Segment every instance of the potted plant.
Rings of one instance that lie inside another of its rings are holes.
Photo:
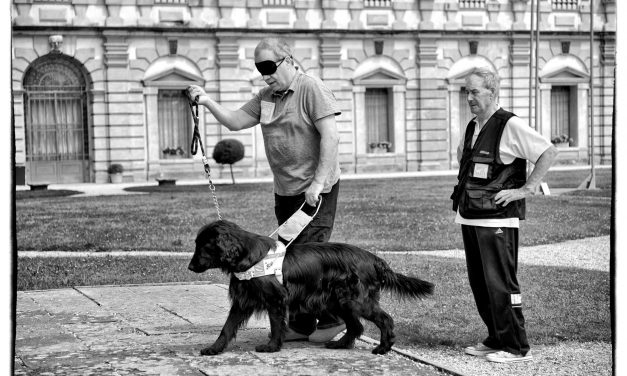
[[[568,147],[574,142],[573,138],[572,138],[565,134],[561,134],[561,135],[553,137],[550,141],[557,147]]]
[[[108,171],[109,176],[111,183],[121,183],[122,181],[123,166],[121,164],[115,163],[109,166],[107,171]]]

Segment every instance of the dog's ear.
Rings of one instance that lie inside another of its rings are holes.
[[[235,236],[231,233],[226,232],[222,232],[217,235],[216,240],[216,247],[220,249],[221,251],[220,261],[225,265],[227,265],[233,268],[237,268],[239,261],[242,257],[242,245],[240,240]]]

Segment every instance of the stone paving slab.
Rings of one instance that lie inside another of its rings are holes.
[[[375,344],[358,341],[354,350],[328,350],[323,345],[306,342],[287,342],[279,353],[255,353],[255,346],[268,341],[268,317],[253,318],[223,353],[215,357],[200,356],[200,350],[216,339],[226,319],[229,307],[227,286],[216,284],[176,284],[172,285],[139,285],[80,287],[54,290],[18,292],[16,309],[15,374],[22,375],[275,375],[443,375],[442,371],[393,352],[381,357],[370,353]]]

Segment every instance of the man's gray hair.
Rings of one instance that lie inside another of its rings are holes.
[[[255,49],[255,55],[262,50],[267,50],[272,51],[277,59],[283,58],[287,56],[292,56],[292,49],[288,43],[282,38],[278,37],[266,37],[259,42]]]
[[[484,83],[484,87],[490,90],[497,96],[499,95],[500,85],[500,78],[497,73],[485,67],[476,67],[468,74],[467,78],[473,75],[478,77],[482,79]]]

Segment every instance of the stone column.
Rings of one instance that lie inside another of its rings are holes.
[[[73,0],[72,4],[74,8],[75,16],[72,21],[73,26],[89,26],[94,24],[94,22],[87,18],[86,13],[89,5],[96,5],[98,1],[94,0]]]
[[[532,119],[529,119],[529,91],[529,75],[531,48],[528,36],[519,35],[512,38],[510,46],[510,63],[512,72],[511,79],[512,81],[510,86],[512,89],[511,111],[515,113],[531,125],[535,114],[531,113]],[[513,88],[520,88],[526,90],[513,90]],[[501,95],[505,95],[502,91]]]
[[[501,30],[503,29],[501,25],[498,21],[498,18],[501,7],[501,4],[496,0],[489,0],[486,4],[486,8],[488,15],[489,21],[487,25],[488,30]]]
[[[525,14],[527,10],[527,4],[529,0],[512,0],[512,10],[514,14],[514,21],[512,27],[513,30],[522,30],[529,29],[529,26],[525,22]]]
[[[325,80],[332,80],[341,78],[340,65],[341,67],[341,48],[339,36],[338,34],[333,33],[331,34],[325,34],[320,36],[320,60],[321,68],[320,77]]]
[[[425,30],[429,30],[434,28],[434,24],[431,18],[433,12],[434,6],[434,0],[422,0],[418,2],[420,17],[419,29]]]
[[[125,0],[105,0],[105,2],[107,13],[107,17],[105,21],[105,26],[123,26],[124,21],[120,16],[120,12],[122,4],[124,4]]]
[[[260,19],[260,13],[262,6],[262,0],[247,0],[247,11],[249,18],[247,22],[247,28],[262,28],[262,23]]]
[[[439,77],[437,65],[438,61],[438,48],[437,41],[443,36],[435,34],[418,35],[416,63],[418,74],[418,83],[419,91],[417,101],[417,113],[418,125],[415,129],[410,128],[407,133],[407,170],[432,170],[448,166],[448,157],[446,141],[435,141],[430,137],[434,133],[446,131],[450,125],[447,118],[446,111],[428,111],[434,108],[447,109],[447,91],[438,89],[444,84],[443,79]]]
[[[590,0],[586,1],[588,2],[582,2],[579,6],[579,14],[581,21],[579,26],[579,30],[582,31],[588,31],[590,27]]]
[[[334,19],[335,11],[336,7],[335,5],[337,1],[335,0],[323,0],[321,5],[323,14],[323,21],[321,27],[323,29],[333,29],[337,28],[337,24]]]
[[[362,11],[364,7],[362,0],[357,2],[353,1],[348,4],[351,20],[348,25],[348,28],[352,30],[359,30],[364,28],[363,24],[360,19]]]
[[[444,10],[446,22],[445,21],[444,28],[447,30],[458,30],[460,27],[459,23],[456,20],[456,16],[458,12],[459,8],[459,4],[458,4],[457,0],[447,0],[444,4]]]
[[[606,21],[603,29],[606,31],[616,31],[616,0],[602,0],[602,2],[605,14]]]
[[[233,27],[234,23],[231,17],[232,12],[233,8],[238,7],[242,7],[242,8],[246,7],[246,0],[218,0],[218,6],[220,15],[220,19],[218,23],[220,28],[226,28]]]
[[[548,30],[550,26],[549,23],[549,16],[551,15],[552,11],[552,7],[551,3],[547,1],[543,3],[541,0],[540,5],[540,19],[538,27],[539,26],[540,30]]]
[[[392,4],[393,12],[394,10],[395,20],[392,25],[392,29],[407,29],[408,25],[403,19],[407,11],[413,8],[414,1],[394,1]]]
[[[310,27],[309,22],[306,17],[308,9],[314,9],[315,5],[315,0],[294,0],[294,7],[296,14],[296,20],[294,24],[294,28],[299,29],[309,29]]]
[[[15,25],[34,25],[34,19],[30,15],[30,11],[32,7],[32,0],[14,0],[18,12],[18,16],[13,21]]]
[[[136,6],[138,7],[140,15],[137,22],[138,26],[153,26],[155,23],[151,16],[151,12],[154,4],[154,0],[136,0]]]

